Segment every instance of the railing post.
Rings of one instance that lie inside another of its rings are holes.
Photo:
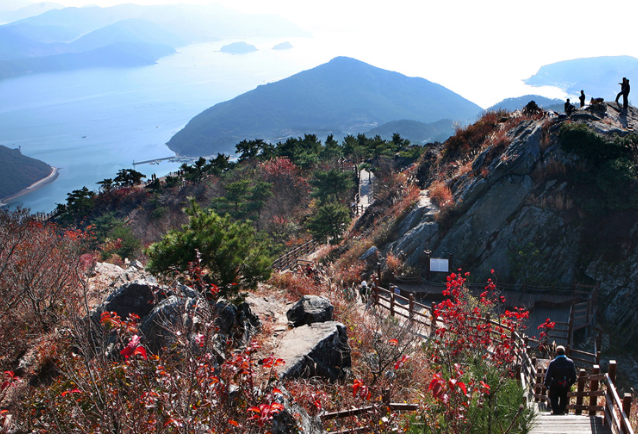
[[[575,415],[582,415],[582,409],[578,407],[583,405],[583,394],[585,385],[585,381],[586,373],[584,369],[580,369],[578,378],[577,391],[576,405],[577,407],[575,411]]]
[[[433,336],[435,335],[437,326],[436,325],[435,307],[435,303],[433,301],[430,307],[431,311],[431,336]]]
[[[412,323],[414,318],[414,303],[415,303],[414,299],[414,295],[411,293],[409,296],[409,312],[408,314],[410,323]]]
[[[608,375],[612,383],[615,385],[616,380],[617,364],[615,360],[610,360],[609,363]]]
[[[590,399],[590,405],[589,416],[596,416],[596,410],[590,407],[595,407],[597,404],[597,397],[591,394]],[[599,381],[596,377],[590,381],[590,392],[594,392],[598,391],[599,387]],[[594,365],[592,371],[592,375],[595,376],[599,375],[600,371],[599,365]]]
[[[568,335],[567,339],[568,341],[568,345],[571,345],[573,341],[574,318],[575,305],[575,301],[572,301],[572,305],[571,306],[569,323],[568,330]]]
[[[543,368],[539,368],[536,376],[534,379],[534,400],[535,402],[539,402],[541,398],[541,396],[543,392],[543,386],[541,378],[542,378]],[[534,362],[535,364],[535,359]]]
[[[627,418],[628,419],[630,415],[631,411],[632,397],[631,393],[625,393],[623,397],[622,404],[622,410]],[[624,434],[628,434],[625,426],[624,422],[625,421],[621,422],[621,429]]]
[[[395,305],[395,296],[394,292],[390,292],[390,314],[393,318],[395,315],[394,309]]]
[[[546,374],[547,369],[541,369],[540,371],[541,375],[537,377],[539,378],[538,379],[540,386],[541,395],[540,400],[544,402],[548,402],[550,399],[549,397],[547,388],[544,383],[544,379]]]

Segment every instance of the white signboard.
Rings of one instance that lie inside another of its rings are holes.
[[[431,258],[430,261],[430,271],[435,272],[448,272],[449,270],[449,260],[447,259],[435,258]]]

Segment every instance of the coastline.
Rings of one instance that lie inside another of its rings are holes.
[[[11,196],[3,198],[0,198],[0,207],[7,206],[8,202],[18,197],[25,195],[34,191],[56,180],[59,175],[59,168],[51,166],[51,173],[46,177],[34,183],[17,193]]]

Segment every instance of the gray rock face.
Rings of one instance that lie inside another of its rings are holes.
[[[294,327],[310,324],[328,321],[332,321],[332,316],[334,308],[330,301],[327,298],[313,295],[306,295],[300,300],[290,309],[286,313],[288,320],[292,323]]]
[[[634,209],[619,211],[610,210],[595,214],[600,199],[584,195],[582,176],[588,176],[578,172],[580,157],[564,152],[560,145],[558,134],[563,121],[586,123],[589,129],[606,138],[625,137],[638,131],[638,109],[631,107],[623,113],[615,104],[606,103],[603,110],[592,112],[578,112],[570,117],[547,117],[543,119],[525,121],[506,133],[511,142],[494,157],[494,145],[490,145],[474,159],[471,171],[449,181],[454,197],[454,213],[447,219],[432,206],[421,204],[406,216],[397,226],[398,238],[381,250],[405,257],[407,265],[424,271],[424,248],[432,249],[434,257],[446,257],[450,253],[454,254],[452,269],[459,267],[471,272],[478,281],[490,276],[490,270],[495,269],[501,281],[506,283],[553,284],[567,285],[590,278],[600,284],[599,318],[613,335],[611,340],[616,347],[638,354],[638,212]]]
[[[362,260],[366,260],[369,258],[373,257],[377,257],[379,253],[379,249],[375,246],[371,246],[359,259]]]
[[[560,206],[535,206],[539,202],[551,203],[552,198],[562,194],[563,185],[555,182],[539,184],[531,177],[548,156],[543,154],[552,151],[557,159],[566,158],[556,144],[545,144],[545,151],[540,151],[543,134],[543,120],[523,122],[507,133],[511,142],[496,159],[493,155],[493,145],[486,148],[473,162],[473,171],[452,181],[450,186],[454,194],[455,214],[454,222],[445,233],[441,233],[435,207],[418,207],[409,214],[399,226],[400,237],[388,247],[395,254],[403,254],[407,264],[417,269],[423,269],[425,264],[424,249],[431,249],[433,257],[447,257],[450,253],[455,256],[451,268],[462,267],[475,275],[489,277],[492,268],[506,279],[513,273],[531,283],[542,280],[571,284],[578,266],[578,251],[579,229],[565,224]],[[487,164],[487,170],[479,171]]]
[[[351,365],[350,350],[347,339],[346,327],[338,322],[329,321],[298,327],[288,331],[280,343],[279,348],[276,352],[277,356],[285,361],[284,369],[280,374],[282,378],[309,378],[318,376],[332,380],[344,378]]]

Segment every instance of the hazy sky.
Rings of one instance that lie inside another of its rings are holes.
[[[638,46],[635,35],[628,30],[638,14],[638,2],[623,0],[539,0],[523,2],[519,0],[396,0],[380,2],[357,0],[220,0],[216,2],[244,12],[277,14],[289,19],[318,35],[340,32],[331,57],[347,55],[379,67],[400,72],[409,76],[418,76],[441,84],[484,107],[507,97],[530,93],[519,81],[532,75],[543,65],[569,59],[609,55],[630,55],[638,57]],[[70,6],[92,4],[104,7],[122,3],[153,4],[165,3],[206,4],[211,0],[172,1],[168,0],[50,0]],[[563,96],[557,93],[539,91],[550,96]]]

